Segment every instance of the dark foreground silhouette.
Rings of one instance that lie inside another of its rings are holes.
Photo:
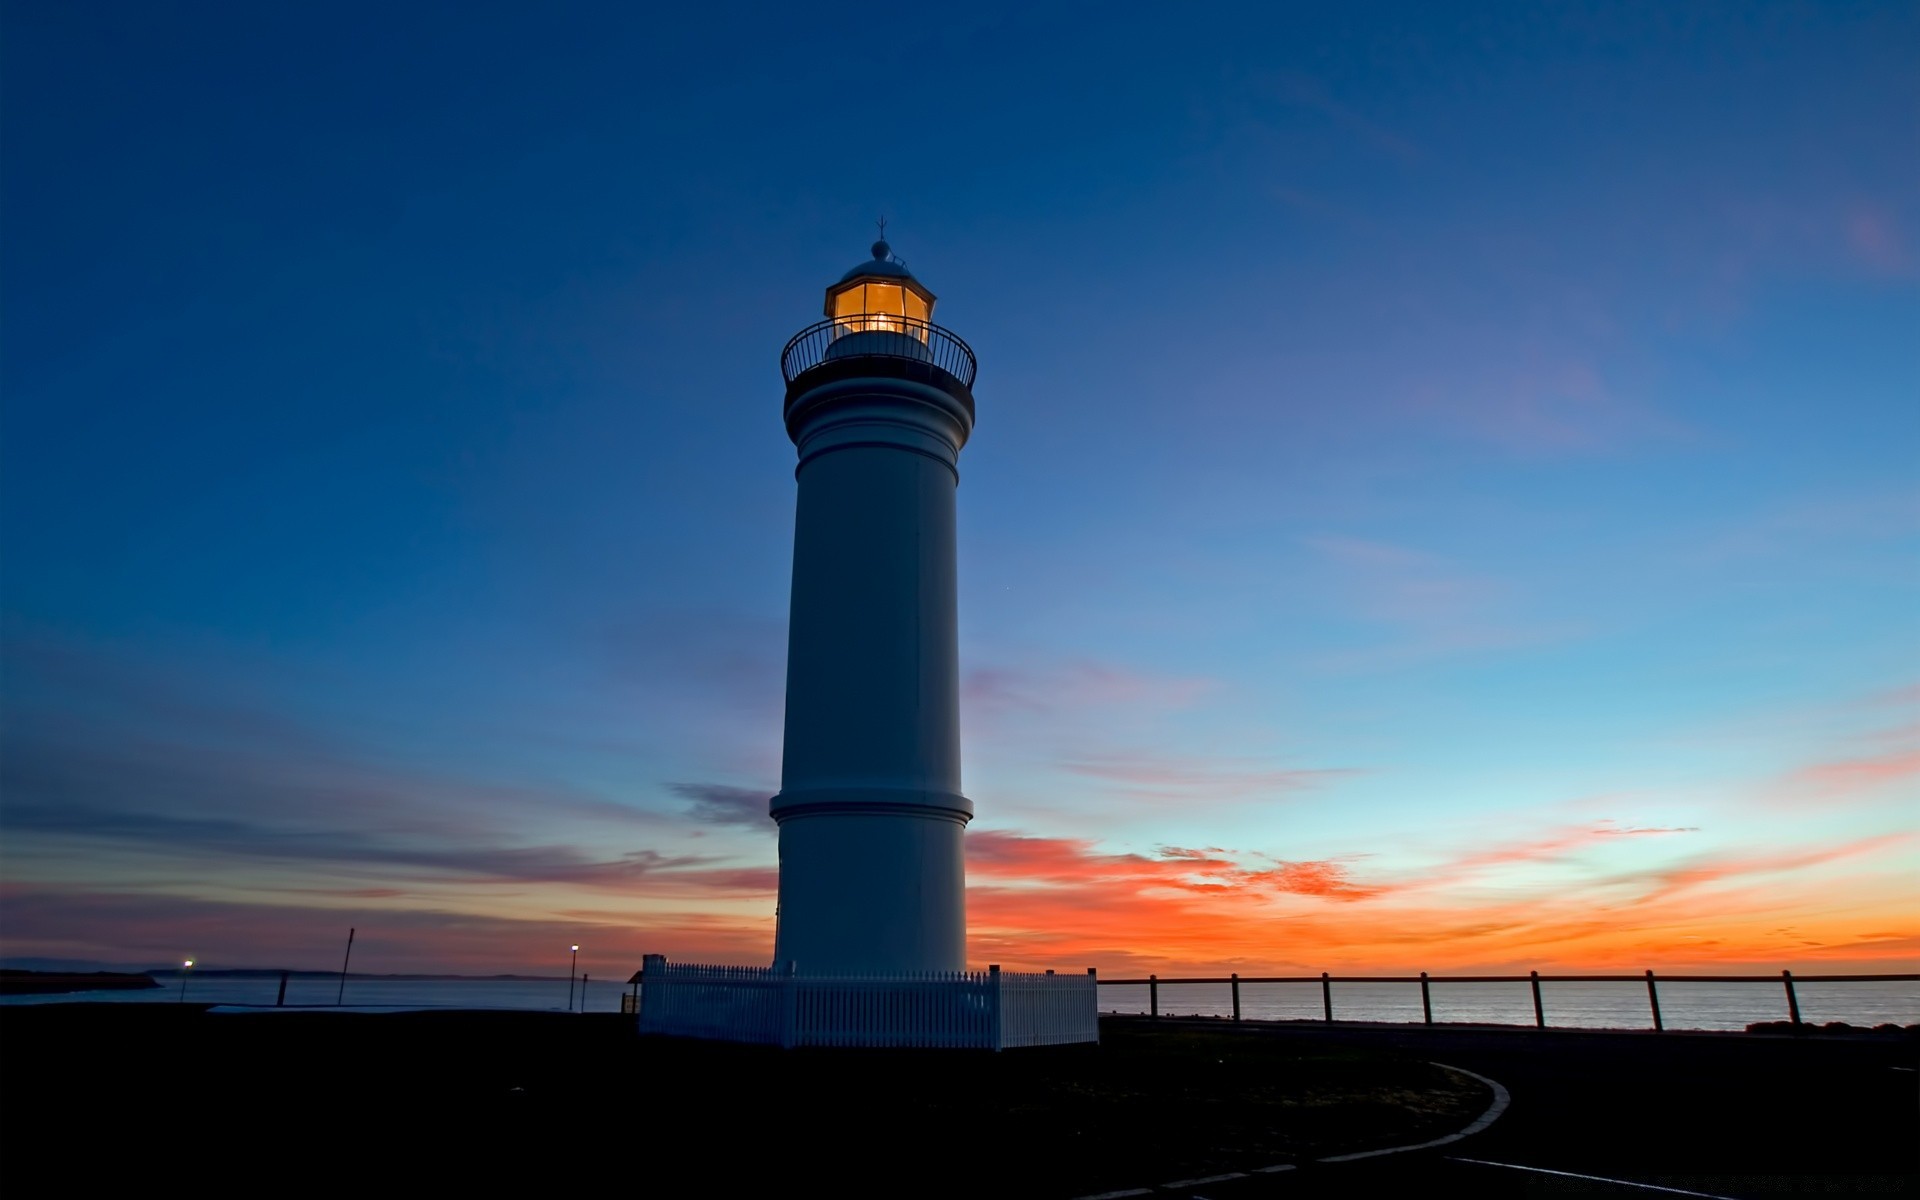
[[[149,990],[162,986],[150,976],[144,973],[104,972],[57,972],[15,969],[0,969],[0,995],[58,994],[87,991],[110,990]]]
[[[242,1180],[301,1195],[332,1180],[348,1193],[383,1195],[452,1188],[629,1189],[653,1195],[1076,1196],[1294,1162],[1295,1170],[1186,1189],[1213,1200],[1260,1195],[1367,1195],[1437,1186],[1476,1195],[1619,1194],[1564,1178],[1461,1163],[1460,1156],[1612,1177],[1719,1182],[1712,1195],[1777,1195],[1782,1180],[1883,1195],[1914,1167],[1913,1042],[1903,1039],[1829,1039],[1260,1026],[1223,1029],[1178,1022],[1106,1021],[1103,1046],[992,1053],[777,1051],[636,1037],[628,1017],[531,1013],[207,1014],[194,1005],[54,1005],[0,1010],[0,1191],[16,1196],[110,1184],[220,1186]],[[1490,1075],[1511,1088],[1514,1107],[1487,1132],[1438,1150],[1335,1166],[1315,1163],[1326,1154],[1423,1140],[1464,1126],[1488,1104],[1485,1088],[1427,1065],[1430,1058]]]
[[[568,1188],[623,1183],[675,1195],[775,1191],[803,1180],[838,1180],[839,1195],[1076,1195],[1430,1137],[1468,1123],[1492,1098],[1485,1086],[1402,1054],[1308,1044],[1249,1043],[1218,1031],[1115,1030],[1103,1046],[1044,1048],[1013,1052],[789,1050],[637,1037],[630,1017],[535,1013],[206,1013],[193,1006],[53,1005],[0,1012],[6,1055],[6,1121],[0,1187],[23,1196],[54,1182],[118,1171],[139,1179],[203,1170],[222,1178],[244,1170],[340,1172],[345,1179],[423,1177]]]

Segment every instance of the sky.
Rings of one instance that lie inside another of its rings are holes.
[[[559,973],[577,941],[584,971],[624,979],[645,952],[734,964],[769,960],[794,484],[777,355],[888,218],[887,235],[979,357],[977,429],[961,460],[959,567],[971,962],[1121,973],[1616,969],[1919,970],[1920,942],[1920,10],[1908,3],[769,6],[12,4],[0,14],[0,954],[109,963],[324,968],[356,927],[356,970]]]

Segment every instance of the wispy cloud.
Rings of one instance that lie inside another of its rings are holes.
[[[9,690],[0,775],[9,874],[47,884],[88,882],[107,893],[147,886],[216,895],[309,900],[318,907],[372,903],[409,911],[437,904],[498,913],[516,905],[533,918],[583,891],[656,907],[684,902],[728,907],[772,902],[773,867],[714,838],[696,855],[674,847],[695,829],[652,796],[612,797],[575,784],[538,779],[504,782],[492,771],[398,763],[374,750],[322,732],[246,691],[245,683],[149,666],[53,641],[7,647],[15,686]],[[733,816],[735,796],[710,788],[694,798],[710,816]]]
[[[1319,786],[1359,772],[1351,768],[1288,769],[1269,766],[1254,760],[1188,756],[1139,754],[1090,755],[1062,760],[1059,765],[1068,772],[1112,784],[1129,793],[1153,798],[1228,799],[1280,796]]]
[[[784,700],[785,623],[702,609],[698,611],[655,611],[597,630],[596,645],[602,667],[617,682],[654,689],[666,680],[684,703],[688,697],[759,720],[778,717]]]
[[[1875,708],[1897,708],[1920,707],[1920,682],[1882,690],[1860,698],[1857,703],[1864,707]]]
[[[1749,885],[1779,876],[1788,875],[1866,856],[1914,842],[1917,836],[1910,833],[1889,833],[1780,853],[1724,853],[1696,856],[1676,864],[1653,867],[1606,878],[1604,885],[1629,885],[1638,892],[1627,902],[1648,907],[1670,901],[1679,893],[1726,882],[1736,882]]]
[[[718,859],[708,856],[669,855],[648,849],[630,850],[611,857],[596,857],[572,845],[500,845],[471,835],[451,841],[443,834],[425,838],[386,831],[320,830],[230,818],[187,817],[68,804],[58,805],[9,804],[6,821],[14,838],[59,838],[131,846],[143,853],[181,855],[208,864],[222,858],[248,863],[302,863],[325,867],[339,874],[418,883],[452,880],[498,883],[560,883],[627,890],[656,883],[662,892],[759,890],[766,876],[757,870],[709,869]]]
[[[1695,559],[1715,566],[1742,559],[1800,557],[1815,549],[1898,540],[1920,536],[1920,489],[1898,488],[1796,496],[1776,503],[1745,518],[1741,523],[1688,543],[1688,555]]]
[[[1512,585],[1432,554],[1402,545],[1328,533],[1303,539],[1305,545],[1335,569],[1336,596],[1344,611],[1397,632],[1393,638],[1370,646],[1328,651],[1319,657],[1322,664],[1335,670],[1380,669],[1451,656],[1509,650],[1562,641],[1585,632],[1580,626],[1527,620],[1521,613],[1521,599]]]
[[[1789,778],[1789,784],[1822,797],[1849,795],[1920,777],[1920,749],[1869,757],[1845,759],[1810,764],[1794,771]]]
[[[1697,827],[1623,827],[1609,820],[1557,831],[1538,837],[1507,842],[1461,854],[1451,859],[1444,868],[1429,878],[1429,884],[1458,882],[1485,869],[1522,864],[1559,861],[1570,855],[1614,839],[1698,833]]]
[[[1916,268],[1910,240],[1896,205],[1869,193],[1836,191],[1792,201],[1776,196],[1747,196],[1731,207],[1720,225],[1726,249],[1740,278],[1755,282],[1776,274],[1816,272],[1823,274],[1910,277]]]
[[[1594,358],[1569,355],[1546,355],[1531,360],[1507,355],[1490,364],[1439,375],[1408,388],[1404,402],[1410,415],[1451,432],[1467,435],[1528,457],[1585,456],[1610,453],[1645,442],[1676,439],[1687,434],[1683,426],[1618,388]]]
[[[1898,836],[1852,839],[1789,853],[1699,852],[1627,869],[1606,847],[1693,833],[1691,827],[1598,823],[1488,847],[1465,849],[1423,870],[1359,877],[1354,862],[1342,859],[1278,860],[1220,849],[1164,848],[1154,854],[1106,852],[1090,841],[984,831],[970,836],[970,908],[978,940],[996,960],[1094,962],[1140,967],[1177,963],[1212,972],[1234,964],[1391,966],[1520,963],[1694,962],[1831,960],[1845,955],[1864,962],[1899,955],[1907,932],[1862,924],[1887,917],[1886,897],[1849,917],[1830,912],[1783,935],[1776,916],[1794,910],[1829,870],[1881,858],[1907,844]]]
[[[581,967],[599,979],[626,979],[647,952],[719,962],[765,962],[771,957],[772,907],[760,921],[735,913],[641,912],[630,909],[507,916],[446,909],[349,902],[320,906],[220,900],[145,890],[3,885],[0,894],[9,956],[42,955],[141,965],[164,965],[190,953],[208,967],[283,967],[309,969],[336,966],[347,926],[355,926],[354,968],[369,973],[456,971],[478,974],[533,971],[565,977],[569,965],[559,952],[570,942],[582,944]]]
[[[1425,157],[1410,139],[1361,112],[1354,106],[1336,99],[1328,85],[1318,78],[1295,72],[1274,72],[1259,80],[1261,90],[1291,106],[1317,114],[1326,119],[1330,126],[1352,142],[1404,165],[1415,165]]]
[[[1885,206],[1869,202],[1856,202],[1846,214],[1844,222],[1845,243],[1855,261],[1874,274],[1898,277],[1911,276],[1915,270],[1915,258],[1908,239],[1891,210]]]
[[[713,824],[734,825],[757,829],[772,827],[768,806],[772,793],[766,789],[741,787],[710,783],[677,782],[668,784],[670,792],[690,801],[689,815],[696,821]]]
[[[1384,894],[1388,889],[1384,886],[1359,884],[1352,880],[1349,866],[1340,862],[1322,860],[1318,861],[1283,862],[1271,871],[1257,872],[1247,877],[1247,882],[1256,886],[1267,886],[1279,892],[1345,901],[1354,901],[1368,899]]]
[[[1160,676],[1116,664],[1081,659],[1038,666],[982,666],[967,671],[962,683],[962,698],[970,717],[996,718],[1004,716],[1062,712],[1077,713],[1093,708],[1123,707],[1162,711],[1189,707],[1220,686],[1217,680],[1198,676]]]

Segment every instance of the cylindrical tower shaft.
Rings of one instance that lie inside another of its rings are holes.
[[[785,419],[799,456],[782,789],[771,804],[780,839],[780,894],[776,960],[808,975],[962,969],[965,961],[963,832],[973,808],[961,793],[955,527],[957,460],[973,424],[971,353],[965,352],[964,379],[936,362],[935,336],[966,349],[943,330],[905,317],[879,331],[827,322],[817,351],[790,365]]]

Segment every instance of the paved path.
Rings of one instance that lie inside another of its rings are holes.
[[[1444,1147],[1345,1164],[1298,1164],[1295,1170],[1192,1186],[1173,1193],[1211,1200],[1275,1196],[1640,1196],[1705,1195],[1743,1200],[1790,1195],[1920,1195],[1920,1042],[1875,1038],[1776,1038],[1742,1034],[1608,1033],[1521,1029],[1425,1029],[1421,1027],[1246,1023],[1244,1035],[1350,1041],[1357,1045],[1398,1048],[1500,1080],[1512,1094],[1510,1108],[1487,1131]]]

